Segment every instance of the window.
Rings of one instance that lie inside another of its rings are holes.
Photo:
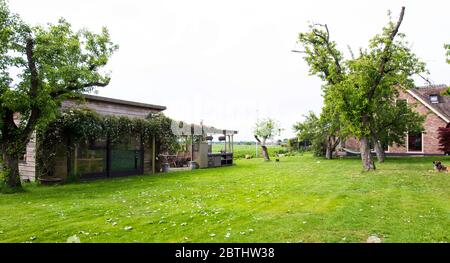
[[[422,152],[422,134],[420,133],[409,133],[408,136],[408,151],[413,152]]]
[[[24,163],[28,162],[27,161],[27,157],[26,153],[22,155],[19,157],[19,162]]]
[[[439,103],[439,96],[436,94],[432,94],[429,96],[431,103]]]
[[[100,176],[106,172],[106,140],[102,139],[95,140],[87,140],[79,143],[76,149],[74,169],[75,173],[82,175],[84,178]]]

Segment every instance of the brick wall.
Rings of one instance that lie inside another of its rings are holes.
[[[425,131],[422,137],[423,142],[422,146],[423,153],[428,154],[443,154],[443,152],[439,150],[439,146],[438,127],[446,127],[446,122],[424,105],[407,92],[401,92],[399,98],[400,99],[406,99],[409,105],[413,106],[415,110],[421,114],[426,115],[426,118],[424,124]],[[389,147],[388,152],[391,153],[407,153],[407,141],[404,146],[394,145]],[[405,136],[405,141],[407,138]]]
[[[359,142],[355,137],[351,137],[347,139],[343,145],[343,147],[344,147],[351,150],[358,151],[359,151]]]

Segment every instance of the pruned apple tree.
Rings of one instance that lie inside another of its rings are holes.
[[[254,132],[254,136],[258,143],[261,145],[262,151],[263,156],[265,161],[270,161],[270,158],[267,147],[267,141],[274,138],[278,133],[279,135],[280,130],[278,122],[276,120],[269,118],[265,118],[267,119],[263,119],[256,122],[253,132]]]
[[[425,64],[419,60],[411,50],[405,39],[405,35],[399,32],[405,13],[405,9],[403,6],[396,22],[390,20],[381,33],[376,35],[370,40],[367,48],[361,48],[356,56],[350,49],[351,58],[345,59],[342,52],[338,50],[337,45],[330,37],[330,30],[326,24],[312,24],[309,31],[299,35],[299,42],[304,48],[304,58],[310,69],[310,74],[320,77],[324,82],[322,88],[324,95],[324,109],[332,109],[330,116],[333,121],[337,123],[335,133],[343,132],[354,136],[359,140],[361,159],[364,170],[370,170],[375,168],[371,153],[371,147],[375,148],[379,162],[384,160],[384,147],[393,143],[402,143],[403,135],[412,127],[419,129],[423,120],[415,113],[411,107],[401,107],[396,102],[400,90],[414,87],[413,76],[425,72]],[[395,122],[395,120],[402,117],[408,118],[401,122]],[[386,114],[396,112],[402,115]]]

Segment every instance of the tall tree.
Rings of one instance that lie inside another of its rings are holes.
[[[324,101],[325,107],[332,108],[337,115],[334,119],[339,120],[339,128],[359,138],[362,163],[365,170],[375,169],[370,150],[370,142],[374,144],[379,160],[383,160],[381,140],[383,135],[382,123],[388,121],[387,115],[379,115],[385,112],[389,112],[396,107],[395,101],[399,89],[410,88],[414,86],[411,76],[424,71],[424,64],[417,59],[407,46],[403,35],[398,32],[404,16],[405,9],[403,6],[397,23],[390,21],[381,34],[375,36],[369,43],[368,50],[361,49],[357,58],[352,54],[352,59],[344,61],[334,42],[330,41],[328,27],[320,25],[323,29],[317,29],[318,25],[314,25],[308,33],[300,34],[299,40],[305,48],[305,59],[310,67],[310,73],[317,75],[325,81],[324,90],[325,97]],[[400,127],[392,125],[392,129],[397,128],[396,133],[403,134],[407,131],[405,126]]]
[[[280,131],[278,123],[274,120],[269,118],[256,122],[254,129],[254,135],[256,140],[261,144],[262,152],[265,161],[270,161],[270,159],[268,151],[266,144],[268,139],[273,139],[274,136]]]
[[[404,34],[398,32],[404,16],[405,8],[403,7],[396,23],[390,21],[381,34],[375,36],[370,42],[367,50],[361,50],[358,58],[348,61],[348,77],[340,84],[336,94],[344,93],[352,98],[350,103],[341,108],[344,117],[348,122],[350,131],[360,139],[360,149],[364,170],[370,170],[373,166],[370,149],[370,140],[374,146],[379,160],[383,162],[383,148],[381,144],[380,135],[383,131],[379,122],[385,120],[389,115],[383,113],[394,111],[396,106],[395,101],[398,95],[398,89],[414,88],[414,82],[411,76],[425,72],[424,63],[420,62],[408,47]],[[390,128],[400,128],[396,133],[403,134],[407,131],[407,126],[400,127],[393,126]],[[413,110],[407,108],[405,110]]]
[[[343,62],[343,55],[337,48],[335,42],[330,40],[330,33],[327,24],[311,24],[309,32],[299,34],[299,42],[303,45],[305,50],[300,52],[305,54],[304,58],[310,67],[309,71],[310,75],[316,75],[325,82],[322,88],[324,100],[324,106],[319,120],[316,124],[321,132],[315,135],[323,137],[325,148],[325,155],[327,159],[331,159],[334,151],[336,147],[343,138],[345,133],[343,127],[342,120],[339,114],[335,109],[336,106],[332,91],[333,87],[345,79],[346,75],[346,66]],[[316,137],[316,146],[319,146],[319,138]]]
[[[103,28],[101,33],[97,34],[84,29],[74,32],[70,24],[62,18],[55,24],[49,24],[45,26],[31,26],[22,21],[18,15],[11,13],[5,1],[0,0],[0,132],[0,142],[5,179],[3,184],[7,188],[20,189],[21,185],[18,167],[19,156],[23,154],[35,128],[39,125],[44,125],[55,116],[62,101],[70,97],[75,97],[85,92],[90,92],[96,87],[103,87],[109,84],[110,78],[108,73],[104,73],[103,69],[112,54],[119,47],[111,42],[107,29]]]
[[[444,47],[446,51],[446,61],[449,65],[450,63],[450,44],[445,44]],[[444,95],[449,96],[450,96],[450,88],[448,88],[444,93]]]

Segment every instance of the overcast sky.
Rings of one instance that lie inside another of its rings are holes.
[[[98,95],[167,106],[166,114],[174,119],[198,123],[203,120],[205,124],[219,128],[240,130],[237,140],[252,140],[251,131],[257,116],[276,118],[285,130],[281,137],[293,136],[292,125],[310,110],[319,113],[322,105],[320,82],[317,78],[308,75],[308,68],[299,53],[291,53],[291,49],[301,49],[296,44],[298,33],[307,30],[308,21],[328,23],[331,33],[331,38],[337,42],[340,49],[347,53],[347,44],[356,50],[367,45],[368,40],[388,22],[387,10],[391,10],[395,20],[402,5],[406,6],[405,18],[401,28],[417,55],[427,63],[431,80],[436,84],[450,84],[450,66],[445,63],[444,43],[450,43],[450,4],[446,1],[296,1],[263,1],[259,0],[223,1],[166,0],[156,1],[132,0],[77,0],[9,0],[11,9],[28,22],[35,24],[55,23],[59,17],[64,17],[77,29],[83,27],[99,32],[102,26],[108,27],[113,41],[121,46],[113,56],[108,67],[112,72],[112,81],[108,87],[99,89]],[[424,81],[418,80],[416,85],[423,85]]]

